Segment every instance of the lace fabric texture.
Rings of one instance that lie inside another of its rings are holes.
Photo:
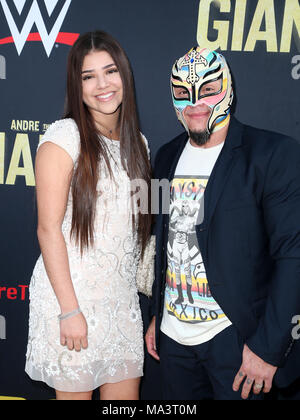
[[[71,351],[60,345],[60,333],[58,315],[61,311],[45,269],[42,256],[39,257],[34,269],[29,289],[30,295],[29,335],[26,359],[26,371],[32,379],[44,382],[57,390],[69,392],[82,392],[95,389],[105,383],[112,383],[143,376],[143,328],[136,283],[136,275],[140,254],[137,244],[137,236],[132,227],[132,212],[129,197],[130,181],[121,164],[119,142],[103,137],[109,150],[114,182],[110,178],[104,163],[100,164],[101,178],[97,187],[99,194],[95,219],[95,245],[81,256],[78,248],[70,238],[72,214],[72,196],[70,192],[62,228],[68,252],[71,277],[79,303],[88,325],[88,348],[79,352]],[[80,140],[76,123],[71,119],[64,119],[51,125],[38,146],[48,141],[58,144],[71,156],[75,165],[78,156]]]

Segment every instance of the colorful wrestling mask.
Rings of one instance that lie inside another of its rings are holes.
[[[184,125],[185,129],[189,132],[183,113],[187,106],[195,106],[205,104],[211,109],[211,113],[207,123],[207,129],[209,133],[215,132],[228,124],[230,117],[230,108],[233,98],[232,84],[230,71],[224,57],[218,53],[205,48],[200,48],[199,46],[191,49],[187,54],[176,61],[172,69],[171,82],[171,87],[174,106],[179,120]],[[205,90],[205,84],[220,80],[220,88],[217,92],[209,93],[209,89]],[[180,88],[180,95],[177,94],[178,89],[173,88]]]

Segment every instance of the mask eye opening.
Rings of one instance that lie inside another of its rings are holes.
[[[174,99],[178,101],[190,101],[190,93],[188,89],[184,86],[180,86],[172,84],[172,91]]]
[[[208,97],[217,95],[221,93],[223,89],[223,74],[220,75],[220,76],[214,79],[208,81],[202,84],[198,91],[198,100],[199,100],[205,97]],[[219,90],[215,92],[211,93],[208,93],[201,95],[201,92],[204,86],[205,87],[207,84],[221,80],[221,85]]]

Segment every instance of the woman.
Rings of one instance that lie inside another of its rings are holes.
[[[57,399],[91,399],[92,391],[100,386],[100,399],[138,399],[139,384],[143,369],[143,336],[141,316],[135,280],[140,251],[144,249],[150,234],[151,214],[136,214],[136,208],[130,197],[130,180],[141,179],[149,185],[151,177],[146,140],[140,134],[135,102],[133,78],[128,59],[119,44],[108,34],[98,31],[82,35],[71,49],[68,62],[66,110],[65,118],[51,125],[40,142],[36,159],[36,185],[38,209],[38,237],[42,253],[35,267],[30,286],[30,307],[29,336],[26,365],[26,371],[32,379],[43,381],[55,389]]]

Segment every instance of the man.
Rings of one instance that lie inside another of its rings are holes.
[[[155,163],[155,178],[170,180],[170,213],[165,214],[161,211],[156,220],[156,278],[153,286],[152,307],[153,318],[146,334],[146,343],[149,354],[161,362],[163,399],[260,399],[271,390],[273,381],[279,386],[286,387],[300,376],[299,340],[292,339],[292,319],[300,310],[300,146],[296,141],[281,135],[243,125],[230,115],[233,95],[230,71],[223,56],[213,51],[198,47],[192,49],[175,63],[172,70],[171,86],[174,105],[178,118],[187,131],[159,149]],[[190,214],[196,207],[198,214],[192,227]],[[188,226],[183,232],[179,225]],[[188,202],[190,211],[185,212]]]

